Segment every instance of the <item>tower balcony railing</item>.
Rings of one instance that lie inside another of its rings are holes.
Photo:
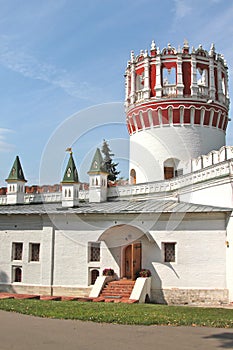
[[[209,88],[207,86],[199,85],[198,86],[198,97],[200,98],[204,97],[205,98],[209,97]]]
[[[140,90],[136,91],[136,101],[138,102],[143,100],[144,98],[144,94],[143,90]]]
[[[162,93],[164,98],[165,97],[176,96],[177,92],[176,89],[176,85],[172,85],[171,84],[163,86]]]

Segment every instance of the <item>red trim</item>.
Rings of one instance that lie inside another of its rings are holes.
[[[154,64],[150,66],[150,80],[151,96],[154,97],[155,95],[155,89],[154,89],[156,82],[156,67]]]
[[[225,132],[227,127],[228,121],[228,117],[225,116],[225,120],[223,128],[223,129]]]
[[[137,116],[135,117],[138,130],[141,130],[142,128],[141,120],[140,119],[139,115],[135,115]]]
[[[154,110],[152,112],[153,124],[154,126],[158,126],[159,124],[159,118],[158,111]]]
[[[166,110],[161,110],[162,116],[162,124],[169,124],[168,115],[168,109],[164,109]]]
[[[203,124],[207,126],[208,124],[209,126],[210,118],[210,111],[205,111],[204,119],[204,123]]]
[[[182,65],[183,80],[184,86],[184,95],[191,95],[191,87],[190,89],[191,83],[191,63],[189,62],[183,62]]]
[[[147,112],[143,112],[143,118],[145,127],[148,128],[150,127],[149,119],[148,114]]]
[[[218,113],[215,112],[213,116],[212,126],[215,127],[217,127]]]
[[[194,124],[199,125],[200,125],[201,121],[201,111],[199,110],[195,110],[194,120]]]
[[[180,124],[180,109],[174,109],[173,112],[173,124]]]
[[[222,129],[224,119],[224,115],[222,114],[221,114],[219,123],[218,128]]]
[[[190,110],[188,109],[184,109],[184,124],[190,124]]]

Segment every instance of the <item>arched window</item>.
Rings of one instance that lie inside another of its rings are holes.
[[[14,282],[21,282],[22,280],[22,271],[21,267],[16,267],[14,270]]]
[[[98,179],[96,177],[96,186],[98,186]]]
[[[65,197],[67,197],[67,190],[65,188]]]
[[[176,85],[176,69],[177,68],[173,67],[169,69],[165,68],[163,68],[162,75],[163,82],[163,86],[168,85]]]
[[[91,284],[93,285],[94,284],[96,280],[99,275],[99,270],[95,269],[91,271]]]
[[[130,174],[130,184],[133,184],[131,185],[136,184],[136,173],[135,169],[131,169]]]
[[[208,73],[207,69],[203,69],[203,70],[199,68],[197,70],[197,82],[199,86],[203,86],[208,87]]]
[[[163,96],[172,96],[176,95],[176,69],[177,68],[173,67],[169,69],[165,68],[163,68],[162,73],[163,94]]]
[[[68,197],[71,197],[71,190],[69,189],[68,193]]]

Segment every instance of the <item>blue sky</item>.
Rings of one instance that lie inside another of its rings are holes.
[[[116,155],[123,176],[127,177],[127,133],[124,123],[124,113],[122,103],[124,99],[124,71],[132,49],[137,53],[142,49],[149,49],[152,38],[161,49],[169,42],[176,47],[183,44],[184,39],[188,39],[190,46],[202,44],[205,49],[209,50],[211,43],[215,43],[217,52],[223,53],[228,63],[230,79],[230,97],[233,97],[233,51],[231,43],[233,35],[233,2],[223,0],[127,0],[91,0],[87,1],[75,0],[10,0],[6,1],[0,0],[0,130],[0,186],[4,185],[15,156],[19,155],[29,184],[35,184],[40,182],[55,183],[60,181],[67,157],[63,148],[73,145],[76,161],[79,168],[81,180],[88,180],[85,174],[88,169],[90,159],[96,147],[101,145],[103,138],[109,140],[113,151]],[[233,144],[233,123],[230,123],[227,134],[227,144]],[[64,127],[66,131],[65,137],[61,131]]]

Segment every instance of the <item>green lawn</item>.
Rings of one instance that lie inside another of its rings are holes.
[[[125,304],[89,303],[73,301],[50,301],[28,300],[20,300],[10,299],[8,300],[0,300],[0,309],[3,310],[17,312],[29,315],[44,317],[64,319],[74,319],[86,321],[102,322],[122,324],[152,325],[195,326],[221,327],[228,328],[233,328],[233,310],[220,308],[204,308],[184,306],[171,306],[148,304],[133,304],[129,305]]]

